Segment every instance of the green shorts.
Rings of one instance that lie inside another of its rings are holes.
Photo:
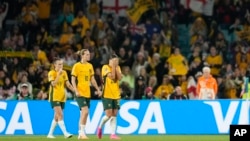
[[[80,109],[83,107],[88,106],[89,109],[90,105],[90,98],[82,97],[76,97],[76,100],[78,105]]]
[[[53,101],[49,102],[51,103],[51,107],[53,108],[57,106],[60,106],[62,110],[63,108],[64,110],[65,104],[65,102]]]
[[[103,104],[104,110],[111,109],[120,109],[120,104],[119,99],[112,99],[106,98],[102,98],[102,102]]]

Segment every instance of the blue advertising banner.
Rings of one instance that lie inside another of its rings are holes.
[[[142,100],[140,101],[121,101],[121,107],[117,122],[117,133],[120,134],[228,134],[229,132],[230,124],[249,124],[249,102],[241,100],[215,100],[211,101],[193,100],[179,101],[175,100],[153,101]],[[4,134],[15,135],[33,134],[36,135],[45,135],[48,133],[53,116],[53,111],[50,106],[50,103],[46,101],[0,101],[0,135],[6,135]],[[64,118],[67,130],[71,133],[76,134],[78,133],[78,123],[80,111],[75,101],[67,101],[64,112]],[[86,134],[95,134],[98,126],[104,113],[103,109],[102,102],[97,100],[91,100],[90,114],[87,121],[86,130]],[[109,123],[106,123],[104,130],[104,134],[110,133]],[[62,134],[58,126],[55,131],[55,134]]]

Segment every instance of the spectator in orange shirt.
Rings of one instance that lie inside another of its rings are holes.
[[[217,93],[218,88],[217,86],[217,82],[215,78],[210,74],[210,70],[211,71],[209,67],[204,67],[203,70],[203,75],[200,77],[199,77],[197,85],[197,94],[199,95],[199,99],[215,99],[215,97]]]

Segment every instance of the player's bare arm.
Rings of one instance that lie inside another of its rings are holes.
[[[66,85],[68,89],[69,89],[73,92],[75,92],[75,90],[73,86],[71,85],[69,81],[66,81]]]
[[[53,87],[57,84],[60,77],[62,73],[62,69],[61,68],[58,72],[55,80],[51,82],[51,84]]]
[[[76,77],[75,76],[71,76],[71,81],[74,91],[77,97],[78,95],[79,97],[79,93],[77,89],[76,82]]]
[[[122,78],[122,74],[118,65],[116,68],[116,78],[117,80],[121,80]]]
[[[109,78],[115,81],[116,77],[116,66],[114,61],[112,61],[111,72],[109,77],[108,75]]]
[[[102,92],[100,90],[94,77],[94,75],[92,75],[91,78],[91,83],[95,88],[97,91],[98,96],[101,96],[102,94]]]

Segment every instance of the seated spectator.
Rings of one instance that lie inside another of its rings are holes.
[[[156,76],[150,76],[148,81],[147,86],[152,88],[152,92],[155,93],[158,83],[157,78]]]
[[[48,59],[45,51],[41,50],[40,47],[41,46],[35,45],[33,48],[32,54],[33,52],[34,58],[38,61],[40,61],[38,62],[42,64],[40,65],[43,65],[47,63],[48,63]]]
[[[2,88],[3,95],[2,93],[3,100],[4,99],[8,99],[14,96],[16,92],[16,87],[11,79],[12,78],[6,77],[4,79],[4,84]]]
[[[145,90],[146,86],[145,79],[143,76],[139,76],[136,80],[135,85],[134,95],[132,99],[138,100],[142,99],[142,96],[145,95]]]
[[[21,91],[21,87],[23,83],[24,85],[24,83],[28,85],[28,91],[31,95],[33,91],[33,87],[32,84],[28,81],[28,77],[26,73],[22,75],[21,78],[21,83],[20,81],[17,87],[18,91]]]
[[[173,80],[173,77],[168,75],[164,75],[163,78],[161,86],[160,84],[156,91],[154,95],[159,99],[167,99],[170,94],[173,93],[174,89],[174,87],[172,83],[171,84],[171,80]]]
[[[182,93],[182,90],[180,86],[178,86],[175,88],[175,92],[170,95],[169,98],[171,100],[180,100],[185,99],[183,100],[187,99],[186,95]]]
[[[14,98],[13,96],[13,99],[20,100],[32,100],[32,96],[29,92],[28,88],[28,84],[24,83],[21,85],[21,90],[19,94],[18,92],[17,96],[16,94]]]
[[[154,99],[158,99],[154,96],[152,87],[147,87],[145,91],[145,95],[141,97],[143,98],[141,99],[153,100]]]
[[[42,90],[38,90],[36,95],[34,97],[35,100],[47,100],[48,99],[48,95],[47,92],[46,92]]]

